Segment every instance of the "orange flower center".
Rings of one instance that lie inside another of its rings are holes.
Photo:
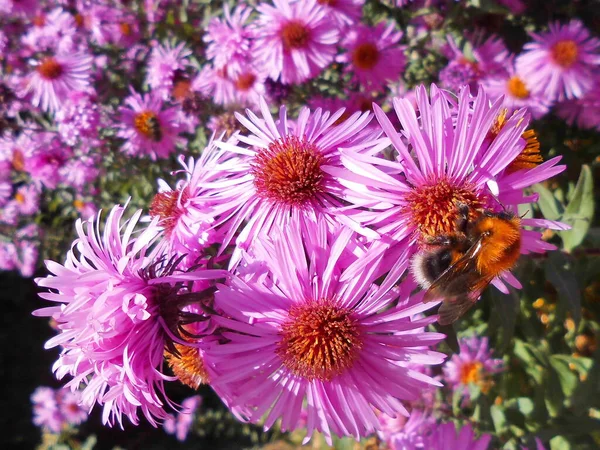
[[[154,112],[150,111],[144,111],[137,114],[134,118],[134,126],[136,129],[138,131],[147,138],[157,142],[162,139],[162,132],[160,122],[158,118]]]
[[[179,101],[182,101],[187,98],[190,93],[190,89],[191,85],[190,81],[186,79],[182,79],[175,82],[171,93],[174,98]]]
[[[62,75],[63,71],[63,67],[55,58],[51,57],[47,57],[42,60],[42,62],[37,66],[37,70],[44,79],[53,80],[58,78]]]
[[[73,205],[76,210],[81,210],[84,208],[85,204],[81,199],[77,199],[73,201]]]
[[[46,22],[45,20],[45,16],[41,15],[36,15],[33,19],[32,21],[33,25],[38,27],[42,27],[44,26]]]
[[[130,36],[132,33],[132,29],[130,24],[125,22],[119,24],[119,28],[123,36]]]
[[[267,150],[262,150],[256,155],[252,170],[255,178],[254,182],[259,195],[287,205],[302,205],[314,198],[318,193],[322,192],[322,181],[325,175],[320,166],[326,161],[324,157],[315,145],[295,136],[287,136],[270,144]]]
[[[466,385],[472,383],[476,384],[480,382],[481,378],[481,372],[483,367],[480,362],[467,362],[469,363],[464,363],[460,369],[460,382]]]
[[[305,48],[310,40],[311,35],[310,31],[304,23],[298,20],[291,20],[284,24],[280,31],[280,33],[283,43],[284,50],[289,51],[291,50]]]
[[[22,193],[18,192],[15,195],[15,199],[19,204],[23,204],[25,201],[25,197]]]
[[[577,60],[579,51],[576,42],[572,40],[564,40],[558,42],[554,44],[551,50],[553,60],[559,65],[565,68],[571,67]]]
[[[530,93],[529,91],[519,76],[513,76],[507,81],[507,86],[508,90],[512,96],[520,99],[524,99],[529,98]]]
[[[475,191],[475,187],[466,183],[457,186],[447,179],[441,179],[415,189],[406,196],[407,204],[406,208],[411,218],[412,225],[416,227],[423,237],[432,236],[451,233],[455,231],[458,214],[457,206],[459,203],[466,204],[469,208],[471,219],[475,219],[478,210],[484,207],[486,198]]]
[[[353,62],[356,67],[363,70],[368,70],[373,68],[377,63],[379,59],[380,55],[379,51],[376,45],[368,42],[360,44],[353,50],[352,57]]]
[[[20,150],[16,149],[13,153],[12,157],[12,161],[11,161],[13,169],[16,171],[23,171],[25,167],[25,161],[23,153]]]
[[[250,89],[254,84],[256,80],[256,76],[251,73],[244,73],[239,75],[234,84],[238,90],[242,91],[246,91]]]
[[[194,389],[198,389],[201,384],[208,384],[209,376],[199,351],[197,348],[183,345],[175,343],[174,345],[179,355],[169,352],[165,352],[165,356],[168,364],[175,375],[182,383]]]
[[[276,352],[282,359],[284,366],[293,373],[309,380],[329,381],[352,367],[358,356],[363,343],[359,324],[352,316],[352,311],[346,308],[342,308],[327,300],[320,300],[292,306],[289,312],[289,318],[282,326],[280,331],[281,339]]]
[[[161,225],[165,228],[165,232],[168,236],[172,231],[176,225],[179,218],[184,211],[180,206],[185,204],[189,198],[188,188],[182,191],[176,190],[157,193],[151,203],[149,213],[151,217],[159,217],[161,220]]]

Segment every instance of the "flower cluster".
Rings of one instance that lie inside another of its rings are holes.
[[[81,393],[78,391],[72,391],[64,389],[55,390],[49,387],[37,387],[31,396],[34,416],[33,420],[34,424],[52,433],[60,433],[63,428],[67,426],[76,426],[87,420],[88,416],[87,411],[80,406],[81,402]]]

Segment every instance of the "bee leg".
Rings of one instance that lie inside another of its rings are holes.
[[[457,203],[456,205],[458,213],[458,217],[456,223],[457,230],[463,233],[466,233],[469,223],[469,212],[470,210],[468,205],[464,203]]]

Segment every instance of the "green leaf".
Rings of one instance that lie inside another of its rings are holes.
[[[552,284],[558,293],[560,301],[565,302],[565,305],[572,315],[574,321],[577,325],[581,318],[581,293],[578,281],[572,268],[572,263],[566,254],[559,252],[551,252],[545,263],[545,272],[546,280]]]
[[[572,229],[567,231],[560,231],[559,234],[563,242],[564,249],[569,252],[580,244],[584,239],[591,225],[594,213],[594,203],[593,178],[591,170],[589,166],[583,165],[581,171],[579,178],[571,199],[565,210],[561,220],[572,226]]]
[[[497,326],[500,332],[500,338],[498,342],[498,350],[502,352],[507,349],[513,337],[515,329],[517,317],[519,312],[520,301],[516,293],[511,289],[508,295],[503,294],[496,289],[489,289],[487,295],[493,305],[492,323]]]
[[[525,416],[527,416],[531,414],[534,410],[534,404],[532,400],[530,398],[526,397],[521,397],[517,399],[517,409]]]
[[[538,194],[539,194],[538,205],[544,217],[549,220],[558,220],[562,215],[565,209],[564,205],[555,198],[551,191],[541,184],[538,183],[532,186],[532,190]]]
[[[571,450],[572,448],[571,444],[569,442],[565,437],[561,436],[557,436],[550,440],[550,449],[553,450]]]
[[[570,369],[568,364],[565,361],[555,357],[557,355],[552,355],[550,358],[550,364],[555,371],[558,376],[559,381],[561,389],[565,396],[570,397],[573,393],[578,384],[578,376]]]
[[[491,405],[490,412],[495,429],[497,433],[501,433],[505,430],[507,425],[505,413],[501,407],[497,405]]]

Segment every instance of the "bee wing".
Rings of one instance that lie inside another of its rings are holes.
[[[451,265],[434,281],[425,294],[423,301],[426,303],[441,298],[448,299],[461,296],[465,292],[470,291],[481,278],[476,269],[476,257],[482,249],[482,238],[480,237],[468,250],[464,255]],[[457,291],[455,295],[447,295],[448,291],[452,292],[453,290]]]
[[[463,295],[445,299],[438,310],[438,323],[441,325],[450,325],[467,312],[473,305],[477,297],[473,300],[471,295],[463,294]],[[477,292],[478,296],[481,292]]]

